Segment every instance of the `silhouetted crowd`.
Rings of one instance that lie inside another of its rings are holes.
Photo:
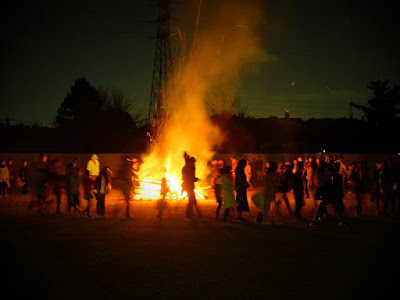
[[[249,212],[248,190],[254,190],[251,200],[259,211],[256,222],[263,224],[282,224],[280,210],[282,202],[291,216],[302,219],[302,209],[307,198],[314,200],[317,207],[314,217],[310,225],[316,225],[326,218],[334,218],[327,211],[328,204],[333,207],[338,224],[342,226],[345,207],[343,201],[344,195],[349,192],[353,194],[357,203],[356,216],[362,216],[362,195],[368,194],[376,204],[376,214],[387,216],[396,214],[395,208],[399,198],[398,184],[399,180],[399,170],[390,159],[376,162],[373,176],[369,177],[368,161],[354,162],[346,166],[343,156],[327,156],[323,158],[308,157],[305,161],[302,156],[292,161],[269,161],[264,163],[260,155],[250,163],[247,157],[238,160],[232,158],[229,165],[223,159],[210,161],[211,177],[211,185],[214,190],[217,203],[215,218],[219,220],[220,210],[225,209],[222,220],[227,226],[232,221],[245,223],[244,213]],[[104,217],[106,207],[106,196],[112,188],[113,172],[106,166],[100,168],[99,157],[94,153],[84,167],[80,167],[76,158],[64,168],[62,160],[49,160],[47,154],[43,153],[32,167],[25,159],[20,169],[16,172],[13,160],[2,160],[0,166],[0,198],[15,194],[18,188],[24,196],[30,192],[36,198],[28,204],[29,211],[36,207],[38,214],[44,215],[45,202],[49,194],[54,194],[56,198],[56,214],[61,214],[61,194],[66,193],[68,202],[67,213],[92,217],[90,201],[96,201],[96,217]],[[195,185],[198,180],[196,176],[196,159],[184,152],[185,165],[182,170],[182,192],[187,194],[188,201],[185,220],[190,221],[194,220],[194,208],[198,218],[204,217],[196,199]],[[140,164],[138,159],[126,156],[118,177],[122,193],[126,204],[125,217],[130,218],[130,200],[134,199]],[[166,200],[171,192],[166,178],[161,179],[160,198],[157,203],[157,219],[163,219],[163,211],[167,205]],[[272,202],[275,209],[272,222],[267,220],[271,206]],[[294,196],[295,206],[291,207],[289,201],[290,193]],[[81,205],[82,198],[88,203],[82,212]],[[232,216],[232,211],[236,211],[236,216]]]
[[[229,205],[224,204],[224,208],[229,209],[236,207],[238,217],[236,221],[245,221],[241,213],[249,211],[247,195],[247,190],[257,186],[263,190],[253,194],[251,201],[260,210],[256,221],[262,224],[272,224],[267,219],[272,201],[275,205],[274,224],[282,224],[279,211],[279,206],[284,203],[290,215],[302,219],[301,211],[307,198],[313,199],[318,207],[310,225],[317,225],[325,218],[332,218],[327,209],[328,204],[333,207],[339,225],[343,225],[343,216],[345,208],[343,201],[345,194],[349,192],[353,194],[357,203],[356,210],[356,216],[362,216],[362,195],[370,195],[370,199],[376,203],[376,215],[383,214],[384,216],[395,215],[395,208],[399,198],[398,184],[399,180],[399,168],[394,166],[391,158],[384,161],[377,161],[373,176],[369,177],[368,161],[354,162],[346,166],[343,156],[329,156],[322,158],[309,157],[305,161],[302,156],[290,162],[277,161],[271,161],[264,163],[259,155],[257,160],[249,161],[247,157],[239,160],[231,158],[231,166],[226,166],[225,160],[215,160],[211,162],[212,176],[211,182],[214,189],[217,203],[216,218],[219,218],[220,209],[225,197],[229,200]],[[288,196],[292,192],[296,203],[294,209],[290,206]],[[236,203],[231,202],[233,191],[236,191]],[[223,219],[226,223],[229,214],[226,210]],[[231,180],[223,180],[225,176],[229,176]],[[224,196],[229,190],[232,195]]]

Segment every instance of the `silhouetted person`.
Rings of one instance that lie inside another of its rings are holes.
[[[222,198],[221,176],[220,171],[220,167],[217,160],[213,160],[211,163],[211,185],[214,189],[216,201],[218,205],[216,210],[215,217],[216,221],[219,217],[219,213],[222,206],[223,199]]]
[[[86,211],[85,209],[85,213],[88,217],[92,217],[89,206],[90,206],[90,199],[92,199],[95,191],[94,190],[94,184],[96,180],[100,173],[100,167],[99,158],[97,154],[93,154],[87,164],[87,172],[85,172],[84,182],[85,190],[85,198],[88,202],[88,206]]]
[[[82,178],[82,182],[84,193],[84,199],[87,200],[87,206],[84,212],[84,213],[87,217],[92,218],[92,214],[90,212],[90,200],[93,199],[93,187],[94,185],[92,179],[88,176],[90,176],[89,170],[86,170]]]
[[[394,168],[393,163],[391,158],[390,158],[386,160],[385,164],[385,168],[390,174],[390,175],[392,182],[392,190],[389,197],[391,208],[391,215],[394,216],[395,214],[395,205],[397,188],[398,178],[397,170]],[[395,189],[396,187],[396,191]]]
[[[384,163],[382,172],[380,174],[380,185],[384,208],[384,216],[388,216],[388,208],[392,200],[394,195],[393,190],[393,174],[392,169],[388,166],[387,162]]]
[[[221,188],[222,190],[223,204],[224,211],[223,222],[226,225],[229,218],[231,208],[236,207],[238,206],[238,202],[236,200],[233,192],[235,191],[235,187],[233,184],[230,170],[226,167],[222,167],[220,170]]]
[[[281,197],[285,204],[288,211],[291,216],[295,215],[294,214],[291,209],[287,194],[291,189],[291,176],[292,176],[289,163],[288,163],[284,165],[280,160],[276,174],[277,195]]]
[[[10,183],[9,182],[9,171],[7,166],[7,162],[5,160],[1,160],[0,165],[0,196],[3,197],[7,197],[7,190]]]
[[[372,180],[371,197],[375,202],[376,204],[376,215],[380,215],[380,203],[382,199],[383,201],[382,197],[380,181],[381,172],[383,171],[383,164],[381,161],[377,161],[379,162],[376,162],[376,168],[374,171]]]
[[[23,160],[22,162],[22,166],[19,170],[19,177],[21,180],[22,185],[21,187],[21,191],[23,195],[27,195],[28,193],[29,174],[28,160]]]
[[[304,173],[306,184],[306,196],[307,196],[312,199],[314,199],[315,188],[314,185],[314,176],[316,166],[314,162],[314,157],[309,157],[307,162],[305,165],[305,173]]]
[[[310,225],[316,225],[327,215],[326,206],[331,203],[334,208],[336,215],[338,219],[338,224],[343,226],[343,222],[342,218],[344,207],[342,207],[342,203],[343,193],[341,187],[341,181],[339,176],[337,176],[339,169],[339,165],[336,170],[333,166],[327,165],[324,161],[320,161],[319,168],[317,176],[318,183],[317,188],[315,194],[315,200],[319,202],[319,205],[315,214],[313,221]]]
[[[167,181],[166,177],[164,175],[161,181],[161,187],[160,191],[161,199],[160,198],[157,202],[157,206],[158,212],[156,216],[157,219],[162,220],[164,219],[163,215],[163,211],[164,211],[167,205],[166,198],[167,195],[170,191]]]
[[[80,212],[79,206],[80,204],[79,189],[81,178],[81,170],[77,167],[71,163],[68,165],[66,177],[67,177],[67,188],[66,188],[68,203],[68,213],[70,213],[72,207],[73,209],[74,207],[74,214],[78,212],[79,214]]]
[[[274,218],[275,224],[279,225],[281,224],[279,208],[281,203],[280,199],[277,200],[276,194],[278,190],[277,183],[276,185],[276,180],[277,166],[275,162],[268,162],[266,165],[266,169],[264,181],[264,196],[263,219],[261,224],[272,224],[266,220],[270,209],[271,202],[275,202],[275,207]]]
[[[38,208],[38,212],[40,215],[44,215],[43,211],[45,203],[45,198],[48,178],[49,174],[48,157],[46,153],[41,153],[39,159],[34,168],[32,178],[32,182],[33,192],[37,198]],[[28,207],[29,211],[33,208],[31,203]]]
[[[95,182],[95,185],[94,189],[95,193],[95,197],[97,201],[96,206],[96,216],[99,217],[104,217],[105,213],[105,201],[106,195],[110,190],[111,192],[111,176],[112,172],[108,167],[104,167],[97,178]]]
[[[297,218],[301,218],[301,214],[300,213],[301,210],[304,205],[304,197],[303,174],[303,165],[296,160],[294,161],[293,172],[293,192],[295,200],[295,215]]]
[[[264,172],[263,167],[264,169],[264,163],[261,157],[261,155],[258,155],[257,159],[255,163],[255,167],[256,179],[258,183],[262,183],[263,182]]]
[[[357,164],[353,162],[349,167],[349,190],[353,193],[355,194],[357,204],[356,209],[356,216],[361,216],[362,210],[361,202],[361,198],[360,171],[357,167]]]
[[[126,205],[125,216],[126,218],[130,218],[130,205],[131,197],[135,187],[134,185],[135,179],[136,174],[134,170],[134,164],[138,164],[138,159],[134,158],[125,157],[122,167],[121,172],[121,189],[124,196],[125,201]]]
[[[9,183],[10,183],[8,187],[8,195],[12,195],[13,192],[15,187],[17,177],[16,172],[14,167],[14,163],[12,159],[9,159],[7,163],[7,165],[9,172]]]
[[[49,165],[48,163],[49,168],[48,187],[51,192],[56,196],[56,214],[62,214],[61,209],[61,200],[62,194],[66,189],[66,177],[64,173],[65,173],[62,163],[62,161],[58,159],[56,159],[49,161]]]
[[[235,177],[236,195],[236,199],[238,203],[237,211],[238,213],[238,217],[237,222],[246,221],[242,216],[243,211],[244,212],[249,212],[249,208],[247,196],[247,188],[251,185],[247,182],[247,178],[245,173],[245,169],[247,164],[247,160],[245,159],[241,159],[238,163],[236,168],[235,171]]]
[[[197,203],[194,190],[195,188],[195,184],[198,180],[195,175],[195,163],[196,161],[194,157],[188,157],[185,151],[185,159],[186,163],[182,170],[182,191],[186,191],[188,198],[188,204],[186,210],[186,220],[193,220],[193,207],[195,207],[197,211],[199,217],[202,217],[202,213]]]

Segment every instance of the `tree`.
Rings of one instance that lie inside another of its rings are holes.
[[[134,137],[138,130],[136,123],[140,115],[133,115],[130,101],[125,97],[121,91],[114,89],[95,88],[90,84],[86,78],[79,78],[75,82],[70,91],[66,96],[58,109],[55,124],[55,125],[65,131],[66,139],[70,140],[74,148],[79,147],[81,151],[92,152],[115,152],[131,150]]]
[[[70,91],[66,96],[58,109],[56,119],[56,126],[66,128],[80,128],[94,119],[99,119],[99,116],[104,107],[104,99],[94,86],[93,88],[86,78],[78,78],[75,82]]]
[[[394,125],[396,121],[398,115],[400,111],[397,106],[400,102],[399,86],[395,85],[391,87],[389,85],[389,81],[377,81],[371,81],[367,88],[372,89],[374,97],[368,100],[368,106],[364,106],[352,103],[350,104],[354,107],[363,111],[368,122],[372,125],[378,130],[387,129]]]
[[[241,118],[246,117],[247,113],[247,107],[243,105],[242,99],[240,94],[237,90],[231,89],[225,89],[221,88],[219,89],[215,89],[207,95],[206,102],[206,107],[208,111],[211,116],[218,115],[229,117],[235,116]]]

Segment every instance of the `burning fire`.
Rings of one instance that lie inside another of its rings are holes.
[[[161,191],[161,180],[152,179],[150,178],[143,178],[140,183],[136,191],[137,198],[141,199],[156,200],[160,199]],[[167,184],[168,184],[169,191],[166,198],[172,200],[183,200],[187,198],[186,190],[182,192],[182,182],[178,178],[173,175],[166,175]],[[196,199],[205,199],[206,195],[206,190],[211,187],[208,186],[195,190]]]
[[[196,184],[195,192],[197,199],[204,199],[209,185],[207,178],[210,172],[208,165],[215,153],[215,148],[223,142],[224,137],[219,128],[212,124],[209,117],[206,105],[211,93],[230,94],[224,92],[233,90],[237,87],[239,74],[245,62],[255,62],[260,55],[259,41],[255,36],[255,29],[261,20],[261,9],[256,1],[222,0],[217,2],[213,1],[199,1],[195,10],[179,13],[191,20],[191,25],[178,29],[177,49],[172,53],[180,53],[180,57],[176,57],[174,76],[171,82],[167,82],[161,90],[168,90],[168,95],[174,95],[163,105],[166,118],[162,123],[149,155],[145,157],[139,173],[139,184],[136,188],[137,197],[144,199],[161,199],[161,181],[165,176],[170,192],[166,198],[182,200],[187,196],[186,192],[182,192],[182,169],[185,163],[183,155],[185,151],[196,159],[196,177],[200,179]],[[226,107],[230,105],[231,99],[220,97],[219,101]],[[189,35],[183,28],[194,28],[194,32]],[[185,52],[190,49],[189,53]]]

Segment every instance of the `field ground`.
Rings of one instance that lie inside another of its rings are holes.
[[[313,228],[307,225],[315,210],[313,202],[308,199],[303,213],[307,220],[301,221],[290,217],[282,204],[283,225],[261,225],[253,222],[257,214],[257,209],[251,205],[251,212],[245,216],[250,222],[244,223],[232,223],[228,228],[214,220],[215,200],[199,201],[205,218],[190,222],[184,220],[185,202],[170,201],[165,220],[155,220],[155,203],[146,201],[132,201],[132,219],[125,219],[123,202],[115,191],[106,202],[107,217],[103,218],[85,218],[74,215],[55,215],[55,201],[48,202],[48,215],[43,217],[27,212],[28,197],[17,196],[0,200],[0,230],[4,262],[2,272],[6,278],[2,280],[4,299],[16,299],[22,296],[27,299],[131,299],[135,298],[176,299],[349,299],[388,297],[393,292],[398,293],[400,249],[398,245],[400,218],[374,216],[374,206],[366,196],[363,201],[365,217],[354,218],[354,195],[348,194],[345,199],[347,226],[341,227],[332,222],[327,222]],[[65,198],[62,208],[65,212]]]

